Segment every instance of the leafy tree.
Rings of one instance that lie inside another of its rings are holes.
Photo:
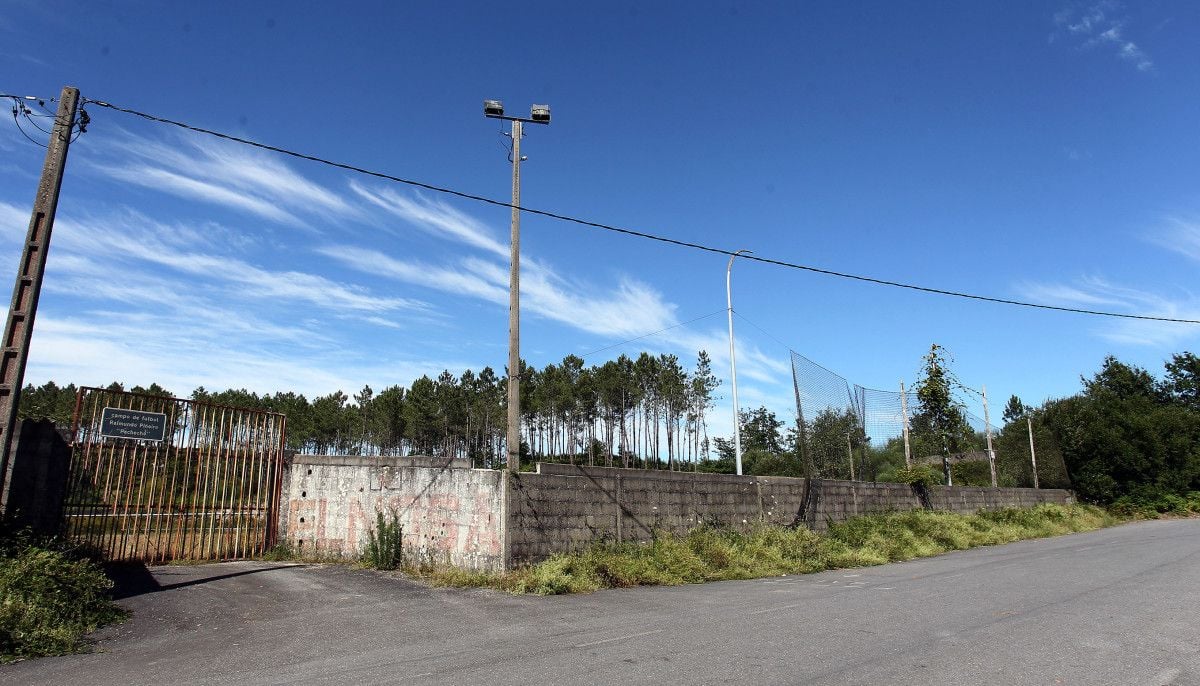
[[[1184,352],[1173,355],[1171,360],[1165,364],[1166,375],[1162,385],[1163,392],[1174,400],[1188,407],[1193,410],[1200,411],[1200,358],[1190,352]]]
[[[1146,370],[1122,363],[1110,356],[1105,359],[1100,371],[1090,379],[1083,378],[1084,391],[1074,397],[1048,402],[1043,409],[1045,425],[1060,448],[1074,487],[1082,498],[1107,503],[1122,496],[1153,497],[1163,494],[1177,494],[1200,488],[1200,415],[1188,402],[1186,394],[1165,393]],[[1171,389],[1181,375],[1186,378],[1187,356],[1175,356],[1176,369],[1168,368],[1167,387]]]
[[[958,453],[974,433],[967,423],[963,407],[954,397],[952,388],[957,383],[948,367],[945,350],[934,343],[924,358],[922,375],[915,387],[919,408],[911,418],[911,435],[915,455],[922,456],[942,454],[946,479],[950,478],[948,454]]]
[[[810,423],[808,432],[809,448],[817,475],[827,478],[841,478],[848,479],[853,475],[860,478],[866,475],[854,474],[850,468],[851,460],[859,461],[867,439],[859,417],[849,409],[840,412],[827,408],[817,414]]]

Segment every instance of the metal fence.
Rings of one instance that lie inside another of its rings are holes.
[[[99,549],[108,559],[159,562],[174,559],[213,560],[239,559],[259,555],[274,543],[286,423],[284,415],[173,398],[86,387],[79,389],[73,425],[72,454],[63,524],[65,535]]]

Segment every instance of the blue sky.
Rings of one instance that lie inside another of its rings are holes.
[[[321,3],[74,3],[8,0],[0,10],[0,92],[50,97],[69,83],[91,98],[412,179],[505,200],[511,173],[497,122],[482,117],[481,100],[499,97],[513,114],[549,102],[554,122],[526,129],[523,205],[837,271],[1038,303],[1200,319],[1195,273],[1200,260],[1200,47],[1200,6],[1188,2],[754,3],[365,4],[353,9]],[[90,130],[72,147],[26,381],[160,383],[183,395],[196,386],[325,392],[408,383],[417,375],[505,364],[508,211],[225,143],[92,106]],[[913,379],[931,342],[947,347],[964,384],[988,387],[997,407],[1012,393],[1032,403],[1073,393],[1108,353],[1158,372],[1171,353],[1195,348],[1200,326],[1105,319],[937,297],[742,261],[733,268],[741,404],[765,404],[791,416],[789,347],[864,386],[888,389]],[[540,366],[715,313],[705,319],[586,357],[589,364],[644,349],[678,354],[689,365],[704,347],[727,376],[724,258],[535,217],[523,221],[523,357]],[[0,126],[0,256],[16,266],[43,155],[9,123]],[[713,414],[712,434],[729,431],[724,399]]]

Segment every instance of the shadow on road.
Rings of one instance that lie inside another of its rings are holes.
[[[106,566],[105,571],[114,584],[112,595],[114,601],[150,593],[197,585],[230,578],[276,570],[302,568],[308,565],[285,564],[242,570],[220,574],[203,575],[202,566],[177,568],[201,574],[197,578],[166,584],[161,584],[143,563],[112,563]]]

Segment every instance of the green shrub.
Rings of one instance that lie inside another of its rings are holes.
[[[1110,505],[1110,510],[1119,516],[1152,519],[1164,514],[1178,516],[1187,516],[1200,514],[1200,492],[1192,491],[1182,495],[1151,487],[1137,490],[1133,493],[1119,498]]]
[[[376,511],[376,525],[369,535],[363,555],[362,563],[368,567],[380,570],[394,570],[402,564],[402,544],[403,526],[399,523],[398,514],[393,509],[386,518],[382,511]]]
[[[6,557],[0,558],[0,662],[40,656],[55,655],[78,651],[85,646],[83,636],[105,624],[123,619],[126,613],[110,601],[109,593],[113,585],[96,563],[86,559],[72,559],[67,553],[29,545],[18,551],[8,546]]]
[[[960,486],[973,486],[986,487],[991,486],[991,465],[985,460],[972,460],[970,461],[963,461],[952,464],[951,469],[954,484]]]
[[[943,474],[930,465],[926,464],[919,464],[909,468],[897,469],[894,473],[895,482],[908,484],[917,487],[928,487],[934,485],[939,485],[943,483]]]

